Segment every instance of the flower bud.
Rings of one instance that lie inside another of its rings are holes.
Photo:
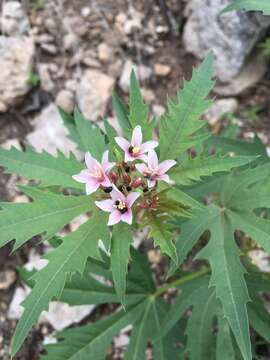
[[[109,177],[111,181],[115,184],[116,183],[118,179],[118,175],[114,172],[110,172]]]
[[[133,188],[137,188],[141,186],[142,184],[142,180],[140,177],[138,178],[132,181],[134,182],[131,183],[131,187]]]
[[[123,178],[125,184],[128,185],[129,185],[131,181],[131,177],[126,173],[124,173]]]

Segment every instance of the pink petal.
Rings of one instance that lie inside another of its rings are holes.
[[[115,211],[115,208],[112,206],[114,205],[114,201],[110,199],[106,199],[108,200],[99,201],[95,201],[96,206],[102,210],[106,212],[110,212]]]
[[[147,155],[143,154],[138,154],[140,155],[137,155],[136,159],[141,160],[147,163],[147,159],[148,159]]]
[[[72,178],[78,182],[83,183],[85,183],[91,179],[89,170],[82,170],[79,174],[73,175]]]
[[[130,144],[125,138],[121,137],[115,137],[115,139],[116,143],[120,146],[119,147],[125,151],[129,151],[128,150],[130,146]]]
[[[88,169],[92,169],[96,164],[96,160],[93,158],[89,152],[88,151],[85,155],[85,162]]]
[[[121,214],[121,220],[124,222],[128,223],[130,226],[132,223],[133,218],[132,213],[132,212],[129,208],[129,210],[123,214]]]
[[[156,180],[147,180],[148,186],[148,188],[151,188],[155,186],[156,182]]]
[[[146,165],[144,164],[136,164],[135,166],[138,171],[142,174],[144,174],[147,170],[148,169]]]
[[[105,178],[101,183],[102,186],[107,187],[111,187],[112,185],[111,181],[110,180],[106,175]]]
[[[114,210],[110,215],[109,217],[108,226],[111,226],[116,224],[120,222],[121,220],[121,214],[118,210]]]
[[[152,169],[156,169],[158,166],[158,159],[157,155],[155,151],[151,149],[148,154],[148,166],[152,168]]]
[[[139,125],[135,127],[133,131],[131,140],[131,144],[136,147],[140,147],[142,142],[142,134],[141,125],[140,127]]]
[[[162,162],[159,165],[158,170],[158,174],[161,175],[165,174],[169,169],[175,165],[176,165],[176,161],[172,160],[166,160]]]
[[[122,193],[114,186],[112,192],[110,193],[111,197],[114,201],[119,200],[123,201],[124,203],[126,200],[126,198],[124,194]]]
[[[138,157],[134,157],[127,151],[125,151],[125,162],[133,161],[137,159],[138,159]]]
[[[140,151],[141,153],[145,153],[152,149],[156,148],[158,146],[158,142],[156,141],[148,141],[144,143],[140,146]]]
[[[167,174],[163,174],[165,175],[158,176],[158,180],[160,180],[170,184],[171,182],[171,181],[168,175]]]
[[[99,188],[100,184],[98,181],[94,180],[91,180],[86,183],[86,194],[89,195],[93,193]]]
[[[130,208],[131,208],[134,203],[140,195],[138,192],[133,192],[129,193],[126,199],[126,203],[129,209]]]

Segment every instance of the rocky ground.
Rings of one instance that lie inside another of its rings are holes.
[[[188,1],[170,0],[137,0],[50,0],[2,1],[2,10],[0,44],[0,146],[8,148],[12,145],[22,149],[27,142],[39,151],[45,149],[53,154],[58,147],[65,153],[74,150],[74,145],[68,138],[57,111],[57,105],[70,112],[77,104],[88,119],[99,122],[102,116],[106,116],[115,125],[110,99],[112,89],[115,88],[127,99],[128,81],[131,68],[135,68],[140,80],[144,97],[151,106],[153,115],[160,115],[164,112],[167,95],[174,96],[184,77],[189,78],[193,67],[199,60],[186,49],[198,55],[195,39],[189,41],[192,30],[192,14]],[[242,137],[253,137],[255,132],[269,145],[269,117],[270,75],[266,68],[267,59],[259,57],[258,71],[251,76],[250,68],[235,81],[231,79],[233,68],[216,67],[219,78],[216,106],[205,116],[213,130],[217,132],[228,123],[233,121],[240,125]],[[16,301],[24,296],[26,289],[20,284],[15,267],[24,264],[39,266],[38,254],[45,250],[33,239],[27,246],[9,257],[9,246],[0,249],[0,360],[7,360],[10,342],[19,314],[19,307]],[[54,330],[67,326],[55,314],[71,310],[56,305],[51,309],[51,315],[44,318],[42,324],[35,328],[15,360],[37,360],[43,340],[50,341]],[[17,191],[15,184],[24,182],[16,176],[7,176],[1,172],[0,177],[0,200],[20,202],[28,200]],[[105,306],[97,309],[89,308],[79,309],[68,316],[75,321],[85,318],[89,319],[109,310]],[[121,359],[121,348],[127,344],[129,338],[124,334],[115,341],[109,359]],[[159,254],[151,251],[150,261],[156,266],[160,259]],[[252,18],[252,26],[262,26]],[[231,115],[224,120],[223,113]],[[229,83],[223,84],[224,78]],[[236,48],[231,53],[236,54]]]

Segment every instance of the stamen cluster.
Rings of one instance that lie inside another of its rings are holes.
[[[156,188],[158,181],[164,181],[170,184],[170,179],[166,172],[177,163],[173,160],[167,160],[159,163],[157,155],[154,149],[158,146],[158,141],[148,141],[142,144],[142,132],[140,126],[136,126],[133,131],[131,140],[129,141],[122,137],[116,137],[115,141],[124,152],[124,161],[118,164],[109,162],[109,152],[105,151],[100,164],[88,151],[85,156],[86,169],[72,177],[78,182],[85,183],[86,189],[86,194],[90,195],[101,188],[105,194],[110,194],[110,198],[106,198],[101,201],[96,201],[95,204],[102,210],[110,213],[108,225],[113,225],[121,221],[132,224],[132,207],[135,202],[143,193],[149,197],[138,205],[143,209],[154,209],[157,205],[158,197],[152,190]],[[153,197],[151,199],[151,193],[153,193]],[[134,164],[135,161],[140,162]]]

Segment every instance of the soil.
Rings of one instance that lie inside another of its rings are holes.
[[[152,91],[154,95],[153,103],[165,106],[167,96],[175,96],[177,89],[181,86],[183,77],[189,78],[193,67],[198,61],[191,55],[186,53],[181,40],[181,32],[185,22],[184,7],[186,1],[172,0],[163,1],[159,0],[138,1],[126,0],[68,0],[46,1],[30,0],[25,2],[32,27],[38,28],[41,34],[46,31],[45,27],[46,19],[50,18],[57,25],[53,32],[55,36],[58,50],[57,55],[50,55],[38,46],[36,56],[36,65],[40,62],[56,64],[59,69],[58,76],[54,79],[55,85],[54,90],[48,93],[39,86],[34,87],[31,93],[10,111],[0,115],[0,145],[10,139],[18,139],[23,146],[26,135],[32,130],[31,119],[45,107],[49,102],[54,101],[57,93],[64,86],[65,82],[73,77],[74,72],[80,72],[84,65],[76,63],[75,55],[79,50],[91,52],[97,58],[97,46],[102,42],[113,45],[114,51],[113,60],[108,64],[100,64],[105,73],[119,60],[131,59],[137,64],[143,64],[153,69],[155,63],[159,63],[169,65],[171,69],[169,75],[164,77],[152,76],[144,83],[144,87]],[[263,134],[268,142],[270,126],[269,120],[270,110],[269,100],[270,92],[270,74],[260,83],[237,98],[240,104],[238,114],[244,121],[244,128],[246,132],[258,132]],[[7,318],[7,310],[16,288],[20,284],[19,279],[6,290],[0,290],[0,360],[10,360],[9,349],[12,335],[16,326],[16,322]],[[83,35],[78,48],[65,52],[62,47],[62,40],[69,22],[63,20],[76,16],[81,19],[83,8],[91,7],[91,18]],[[13,360],[38,360],[44,335],[52,330],[46,326],[37,326],[32,331],[19,353],[15,356]],[[19,266],[27,262],[29,249],[34,246],[42,253],[42,247],[38,247],[35,241],[31,241],[21,249],[10,255],[11,246],[7,245],[0,249],[0,272],[9,269],[15,270]],[[129,14],[133,6],[142,18],[143,31],[134,31],[123,39],[115,27],[115,18],[120,13]],[[9,189],[14,186],[16,179],[2,172],[0,174],[0,201],[14,201],[14,192]],[[101,306],[87,320],[91,320],[101,314],[110,311],[106,306]],[[252,121],[247,110],[255,106],[259,108]],[[115,76],[118,80],[120,75],[116,70]],[[109,105],[108,115],[112,112]],[[111,354],[110,358],[117,359]],[[159,32],[155,31],[159,26]],[[76,64],[71,66],[71,62]]]

